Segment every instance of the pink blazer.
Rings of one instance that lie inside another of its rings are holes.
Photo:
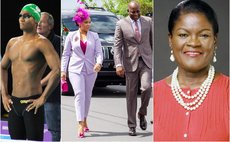
[[[61,60],[61,71],[67,72],[67,68],[68,68],[68,72],[71,72],[80,74],[84,65],[85,65],[87,72],[87,74],[95,73],[94,72],[93,68],[96,63],[102,64],[103,60],[103,54],[100,40],[98,34],[94,32],[88,31],[87,36],[87,45],[85,55],[83,52],[80,46],[80,33],[78,29],[77,31],[71,32],[67,35],[65,42]]]

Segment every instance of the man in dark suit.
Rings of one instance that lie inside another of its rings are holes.
[[[60,82],[57,87],[55,89],[51,94],[44,105],[45,115],[46,120],[48,127],[48,129],[51,133],[52,137],[52,141],[60,141],[61,137],[61,112],[61,106],[60,86]],[[38,24],[37,31],[40,34],[44,36],[48,39],[50,40],[50,41],[53,45],[60,59],[60,44],[61,40],[60,36],[59,36],[55,34],[53,29],[54,27],[54,19],[52,15],[50,13],[46,12],[42,12],[41,14],[41,18]],[[41,83],[43,87],[43,89],[45,88],[48,82],[47,82],[50,76],[50,68],[46,68],[45,72],[41,81]]]
[[[128,5],[128,16],[118,21],[116,27],[115,34],[114,55],[114,59],[116,68],[116,72],[118,76],[124,77],[125,73],[126,81],[126,95],[127,105],[128,119],[129,135],[134,136],[136,135],[136,123],[137,101],[138,83],[140,80],[141,98],[141,106],[138,112],[138,117],[140,120],[140,126],[142,130],[146,130],[147,126],[147,121],[146,123],[145,115],[147,115],[147,106],[148,106],[151,94],[152,62],[152,19],[148,17],[140,15],[140,5],[135,1],[131,1]]]

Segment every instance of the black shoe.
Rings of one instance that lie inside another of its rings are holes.
[[[132,126],[129,130],[129,135],[132,136],[136,136],[136,129],[133,127]]]
[[[138,118],[140,119],[140,127],[142,130],[146,130],[147,128],[147,122],[144,115],[140,114],[138,114]]]

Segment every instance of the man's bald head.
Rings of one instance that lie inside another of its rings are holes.
[[[140,15],[140,6],[138,2],[136,1],[131,1],[128,5],[128,13],[131,19],[135,21],[139,19]]]
[[[140,6],[138,2],[136,1],[132,1],[128,4],[128,8],[132,8],[136,7],[140,8]]]

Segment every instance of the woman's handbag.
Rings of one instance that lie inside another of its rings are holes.
[[[66,80],[62,80],[61,78],[61,92],[63,93],[67,93],[69,89],[68,88],[68,84]]]

